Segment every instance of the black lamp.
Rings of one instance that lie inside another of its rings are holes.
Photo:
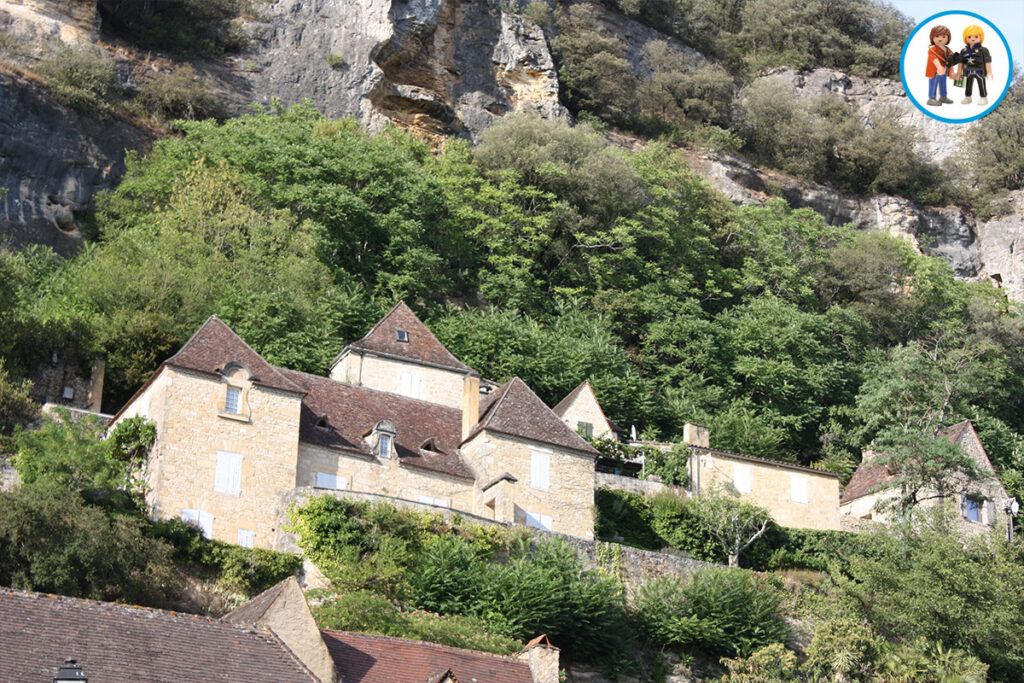
[[[53,679],[53,683],[57,683],[69,681],[76,681],[86,683],[88,680],[81,668],[77,664],[75,659],[66,659],[57,674]]]

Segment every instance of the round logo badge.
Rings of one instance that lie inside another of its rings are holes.
[[[997,27],[982,16],[972,12],[955,10],[938,13],[919,23],[906,39],[901,56],[900,71],[904,91],[917,108],[930,117],[948,123],[964,123],[976,120],[991,112],[1005,96],[1012,79],[1012,56],[1006,39]]]

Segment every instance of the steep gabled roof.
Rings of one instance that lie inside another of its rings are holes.
[[[891,479],[891,473],[888,467],[875,461],[876,456],[871,455],[866,457],[859,466],[844,489],[840,501],[841,505],[874,492],[878,486]]]
[[[617,435],[623,434],[622,430],[615,422],[608,418],[598,400],[592,386],[588,380],[584,380],[554,407],[552,410],[558,417],[564,418],[566,413],[580,398],[587,397],[596,405],[607,425],[609,430]]]
[[[446,675],[460,682],[475,681],[482,683],[533,683],[533,676],[528,663],[514,658],[418,641],[390,637],[338,631],[323,630],[322,634],[344,683],[413,683],[444,680]]]
[[[481,406],[481,418],[466,440],[471,439],[481,431],[486,430],[574,450],[597,456],[597,451],[575,432],[568,427],[520,378],[516,377],[494,391]]]
[[[305,668],[269,629],[249,624],[233,624],[204,616],[0,588],[0,681],[49,681],[65,657],[75,658],[91,681],[146,681],[154,683],[219,682],[265,680],[286,683],[309,683],[319,680]]]
[[[177,353],[166,361],[166,365],[215,374],[227,364],[233,362],[242,363],[249,371],[255,384],[286,391],[301,393],[301,389],[287,378],[276,368],[266,361],[216,316],[210,316]]]
[[[406,304],[401,300],[361,339],[350,344],[348,348],[362,350],[402,359],[430,364],[462,372],[474,372],[471,368],[453,355],[448,350]],[[406,332],[408,341],[398,341],[399,330]]]
[[[396,394],[350,385],[327,378],[291,370],[279,369],[282,374],[305,391],[300,414],[299,440],[314,444],[351,451],[370,457],[372,453],[364,438],[382,420],[389,420],[396,429],[395,447],[402,465],[472,480],[474,475],[463,462],[457,451],[460,442],[462,423],[462,410]],[[420,448],[427,440],[432,440],[433,450]],[[326,427],[317,426],[322,417],[326,417]]]

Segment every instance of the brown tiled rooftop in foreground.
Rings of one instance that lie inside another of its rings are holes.
[[[532,683],[534,679],[528,664],[524,661],[513,658],[406,639],[339,631],[323,630],[322,634],[344,683],[424,683],[442,680],[448,671],[461,683]]]
[[[282,683],[308,683],[318,681],[270,630],[259,626],[231,623],[196,615],[0,588],[0,681],[13,683],[50,681],[65,658],[75,658],[91,682],[104,683],[143,681],[150,683],[213,683],[271,681]]]

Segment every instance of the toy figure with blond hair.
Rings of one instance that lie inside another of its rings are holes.
[[[951,32],[945,25],[935,25],[930,32],[930,42],[927,65],[925,76],[929,79],[929,98],[926,103],[931,106],[939,106],[944,103],[950,104],[954,101],[947,97],[946,85],[947,63],[952,51],[948,46],[951,39]]]
[[[972,102],[972,85],[975,80],[978,85],[978,105],[983,106],[988,105],[986,79],[993,79],[991,56],[987,48],[982,45],[984,34],[982,27],[976,24],[971,24],[964,29],[963,38],[966,45],[959,53],[959,62],[957,79],[961,76],[965,78],[965,97],[960,104],[968,104]]]

